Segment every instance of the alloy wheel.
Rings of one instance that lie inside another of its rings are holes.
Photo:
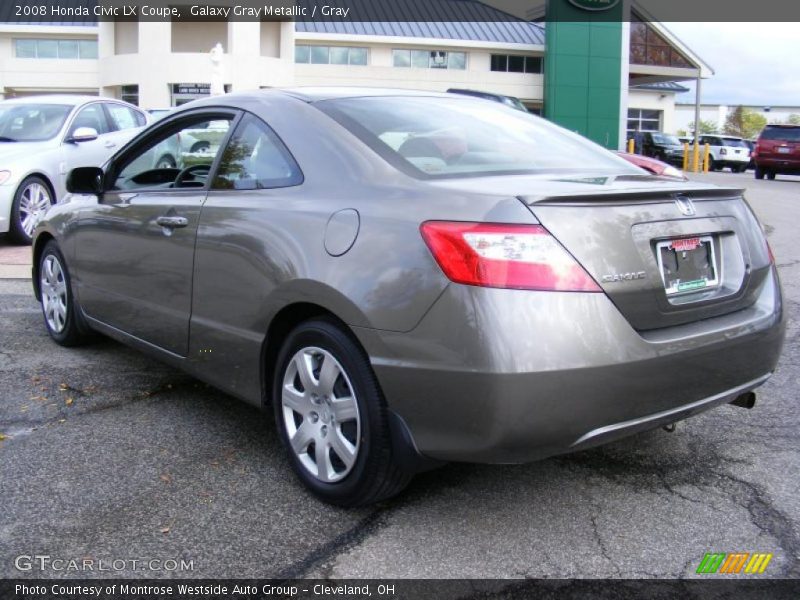
[[[67,288],[63,268],[58,258],[53,254],[48,254],[42,262],[40,285],[41,297],[46,321],[49,328],[56,333],[61,333],[66,325],[68,310],[68,303]]]
[[[39,220],[44,214],[51,204],[51,199],[50,194],[46,187],[40,183],[36,182],[30,182],[24,189],[20,197],[19,206],[19,218],[23,230],[28,237],[32,235],[34,229]]]
[[[356,396],[347,374],[342,366],[329,351],[316,347],[306,347],[296,352],[288,364],[282,381],[282,414],[286,432],[291,448],[305,469],[318,480],[325,483],[333,483],[341,480],[351,471],[356,462],[360,446],[361,424]]]

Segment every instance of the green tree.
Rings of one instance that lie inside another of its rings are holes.
[[[748,139],[757,136],[767,123],[767,119],[762,115],[752,110],[740,105],[735,108],[727,117],[723,133]]]
[[[699,134],[714,134],[718,132],[717,124],[713,121],[709,120],[704,120],[700,120]],[[689,123],[688,128],[690,132],[694,132],[695,126],[694,121]]]
[[[786,124],[796,125],[800,125],[800,114],[791,114],[787,117],[786,121]]]

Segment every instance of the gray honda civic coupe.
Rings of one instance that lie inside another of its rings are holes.
[[[583,138],[530,114],[469,96],[379,89],[303,88],[228,94],[190,103],[147,128],[100,167],[76,168],[68,176],[68,199],[52,207],[35,230],[33,281],[48,332],[56,343],[72,347],[100,333],[139,349],[260,408],[270,407],[293,470],[306,486],[325,501],[346,506],[373,503],[399,493],[415,473],[448,462],[521,463],[587,448],[668,424],[724,404],[752,407],[754,392],[775,370],[783,342],[785,322],[777,270],[762,229],[740,190],[653,176]],[[185,147],[175,165],[155,165],[149,155],[183,133],[211,129],[215,135],[201,153]]]

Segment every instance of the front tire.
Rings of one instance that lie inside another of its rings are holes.
[[[25,179],[18,188],[15,194],[11,209],[9,234],[12,241],[21,244],[31,244],[33,231],[38,221],[54,202],[49,186],[45,180],[37,176],[32,176]]]
[[[84,322],[72,292],[71,281],[65,260],[55,241],[51,240],[46,244],[40,257],[38,273],[39,281],[39,295],[46,328],[50,336],[57,344],[67,347],[81,345],[90,339],[88,326]]]
[[[277,360],[272,391],[273,406],[278,430],[293,469],[303,484],[324,501],[341,506],[355,506],[371,504],[395,495],[401,491],[411,479],[411,475],[398,467],[393,455],[386,403],[366,355],[342,327],[334,319],[319,318],[302,323],[291,332],[283,344]]]

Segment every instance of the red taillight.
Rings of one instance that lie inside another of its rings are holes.
[[[429,221],[421,225],[421,234],[437,262],[449,279],[457,283],[486,287],[537,290],[601,292],[600,287],[544,227],[537,225],[520,225]]]

